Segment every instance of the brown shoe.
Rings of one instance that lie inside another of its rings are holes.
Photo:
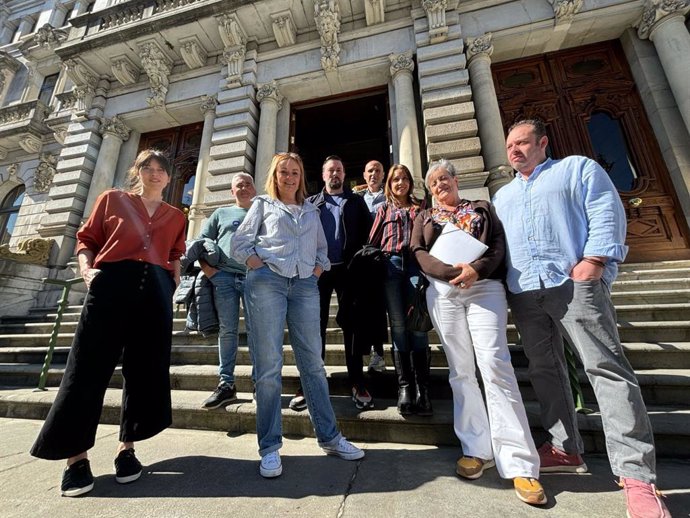
[[[484,470],[495,466],[494,459],[486,460],[474,457],[462,456],[456,463],[456,473],[461,477],[473,480],[480,478],[483,474]]]
[[[524,502],[533,505],[543,505],[547,503],[547,498],[543,488],[538,480],[533,478],[518,477],[513,479],[515,491],[518,498]]]
[[[547,442],[538,449],[538,453],[540,458],[540,472],[545,473],[587,473],[587,466],[581,456],[577,453],[569,454]]]

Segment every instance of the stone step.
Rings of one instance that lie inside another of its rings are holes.
[[[673,277],[671,278],[656,278],[640,280],[639,279],[623,280],[617,280],[615,284],[612,288],[613,292],[639,291],[642,285],[646,291],[657,290],[676,290],[681,289],[685,290],[690,289],[690,277]]]
[[[397,413],[394,400],[377,400],[375,408],[364,412],[358,411],[347,396],[332,396],[331,401],[343,434],[353,441],[382,441],[437,445],[458,445],[452,426],[452,408],[450,400],[435,401],[433,417],[401,416]],[[256,408],[249,393],[239,393],[237,402],[223,409],[208,411],[199,408],[199,392],[174,390],[172,394],[173,404],[173,428],[213,430],[235,433],[255,432]],[[690,410],[685,407],[667,405],[647,407],[655,434],[656,451],[659,456],[690,457]],[[8,387],[0,390],[0,417],[45,419],[57,391],[36,392],[25,388]],[[578,415],[578,423],[588,453],[605,453],[605,444],[600,415],[596,412],[589,415]],[[308,412],[294,412],[287,408],[290,395],[282,397],[282,427],[284,435],[314,436]],[[121,389],[108,389],[100,422],[104,424],[118,424],[120,417]],[[528,403],[526,407],[530,424],[537,443],[543,440],[536,403]]]
[[[639,270],[659,270],[679,268],[690,268],[690,260],[672,260],[670,261],[642,262],[643,263],[622,263],[620,266],[620,271]]]
[[[679,267],[675,268],[667,268],[663,269],[655,268],[639,268],[621,269],[617,278],[614,284],[614,291],[615,289],[615,285],[619,282],[633,280],[640,280],[645,281],[653,279],[667,279],[686,278],[690,277],[690,267]]]
[[[687,403],[687,395],[690,389],[690,369],[650,369],[636,372],[646,403],[652,405],[666,404],[683,405]],[[172,365],[170,371],[172,389],[177,390],[202,391],[199,397],[202,402],[216,387],[218,383],[218,367],[213,365]],[[3,386],[16,386],[37,387],[41,368],[41,364],[0,363],[0,379]],[[366,376],[367,386],[375,399],[392,399],[397,397],[397,383],[394,370],[390,368],[385,373],[371,373]],[[452,395],[448,380],[448,369],[444,367],[433,367],[431,371],[431,397],[435,400],[451,399]],[[348,381],[347,372],[344,366],[327,366],[326,369],[331,395],[349,395],[351,388]],[[282,392],[286,394],[294,394],[299,387],[299,373],[295,365],[285,365],[282,370]],[[237,365],[235,371],[235,381],[238,391],[251,392],[253,388],[251,365]],[[535,401],[536,397],[532,388],[526,368],[521,366],[515,370],[524,401]],[[49,371],[46,386],[51,387],[58,387],[64,373],[64,364],[54,364]],[[596,398],[585,374],[581,370],[580,381],[586,403],[595,402]],[[118,366],[109,384],[110,388],[121,388],[123,379]]]
[[[690,369],[690,342],[663,343],[641,342],[625,342],[623,345],[626,356],[635,370],[654,369]],[[200,345],[172,345],[171,361],[172,365],[216,365],[218,361],[216,344]],[[29,363],[42,364],[47,350],[46,345],[34,345],[30,346],[18,346],[0,347],[0,363]],[[345,365],[345,353],[342,345],[331,344],[326,346],[325,365]],[[431,344],[432,367],[448,367],[441,344]],[[509,344],[514,367],[525,367],[528,363],[521,345]],[[65,363],[70,348],[69,344],[65,346],[57,346],[54,351],[53,364]],[[248,346],[238,346],[237,365],[251,365]],[[291,347],[285,345],[283,355],[285,365],[295,365],[295,358]],[[390,344],[386,344],[384,354],[386,363],[391,369]]]
[[[632,322],[618,321],[618,331],[622,342],[690,342],[690,321],[679,320],[677,321],[638,321]],[[20,334],[4,333],[0,335],[0,347],[47,345],[51,333],[24,333]],[[184,336],[173,336],[173,345],[199,345],[216,343],[216,337],[210,336],[205,338],[196,334]],[[326,335],[326,344],[343,344],[343,332],[338,328],[328,328]],[[56,345],[71,345],[73,333],[65,332],[62,328],[57,339]],[[515,326],[509,323],[507,330],[509,342],[518,342],[518,336]],[[433,329],[429,334],[429,343],[440,343],[436,333]],[[247,337],[246,332],[239,332],[239,342],[242,346],[247,344]],[[289,344],[289,335],[285,329],[283,339],[285,344]]]
[[[684,303],[652,304],[632,304],[618,305],[616,309],[619,322],[624,323],[643,321],[667,321],[686,320],[690,315],[690,302]],[[41,322],[8,323],[0,325],[0,332],[4,334],[43,334],[52,332],[53,322],[48,320]],[[74,333],[79,319],[79,314],[63,315],[61,331],[67,333]],[[178,317],[173,319],[173,330],[178,331],[185,329],[186,319]],[[332,328],[337,327],[335,312],[329,318],[328,326]],[[246,331],[244,317],[240,317],[239,332]]]

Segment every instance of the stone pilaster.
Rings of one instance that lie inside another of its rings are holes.
[[[260,114],[256,161],[255,174],[255,181],[257,192],[265,192],[264,188],[267,177],[269,165],[276,150],[276,136],[277,116],[278,112],[282,106],[283,97],[279,90],[276,82],[273,81],[259,86],[256,96],[257,101],[260,103]]]
[[[685,24],[685,14],[688,9],[688,0],[646,0],[641,18],[637,21],[638,36],[643,39],[648,38],[653,42],[682,117],[686,127],[690,132],[690,65],[690,34]]]
[[[484,164],[489,173],[487,186],[491,197],[502,186],[509,182],[512,177],[512,169],[508,163],[502,122],[491,71],[491,55],[493,51],[493,45],[491,41],[491,32],[480,37],[468,39],[466,53],[479,133]]]
[[[420,186],[423,182],[421,159],[419,148],[419,138],[413,84],[413,78],[414,62],[412,58],[412,51],[389,56],[390,64],[390,71],[393,82],[395,97],[395,110],[398,158],[397,162],[407,166],[412,173],[415,181],[415,193],[418,197],[423,194],[423,189],[420,193]]]
[[[117,115],[112,118],[103,120],[100,129],[102,140],[95,166],[94,173],[91,180],[83,214],[83,219],[87,219],[91,213],[96,200],[99,195],[106,190],[113,187],[114,183],[119,155],[122,144],[129,138],[130,130],[126,125]]]
[[[200,145],[198,162],[196,172],[191,206],[188,221],[188,236],[190,239],[196,237],[201,229],[201,225],[205,216],[203,211],[204,205],[204,191],[207,179],[211,145],[214,129],[214,122],[216,118],[216,109],[218,105],[217,97],[213,96],[203,95],[201,99],[200,109],[204,117],[204,123]]]
[[[426,13],[422,8],[412,11],[417,47],[417,65],[424,130],[423,141],[426,146],[426,158],[428,163],[443,158],[452,162],[458,173],[458,182],[464,196],[471,199],[488,199],[489,193],[485,185],[489,174],[485,169],[478,132],[478,127],[469,79],[458,13],[454,10],[445,10],[445,19],[448,29],[445,41],[433,42]]]

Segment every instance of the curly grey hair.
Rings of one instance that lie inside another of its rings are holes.
[[[447,159],[442,158],[437,161],[431,163],[427,172],[425,176],[425,185],[428,190],[430,190],[429,181],[430,176],[437,170],[441,168],[445,169],[451,177],[456,177],[456,170],[453,164]]]

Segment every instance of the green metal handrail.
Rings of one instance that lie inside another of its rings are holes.
[[[45,358],[39,379],[39,383],[35,391],[46,391],[47,376],[52,362],[53,353],[57,340],[62,321],[62,316],[68,303],[68,296],[72,286],[84,281],[81,277],[71,279],[66,280],[45,278],[41,280],[45,284],[52,284],[62,286],[62,293],[61,298],[58,302],[57,315],[52,330],[48,345],[48,349]]]

